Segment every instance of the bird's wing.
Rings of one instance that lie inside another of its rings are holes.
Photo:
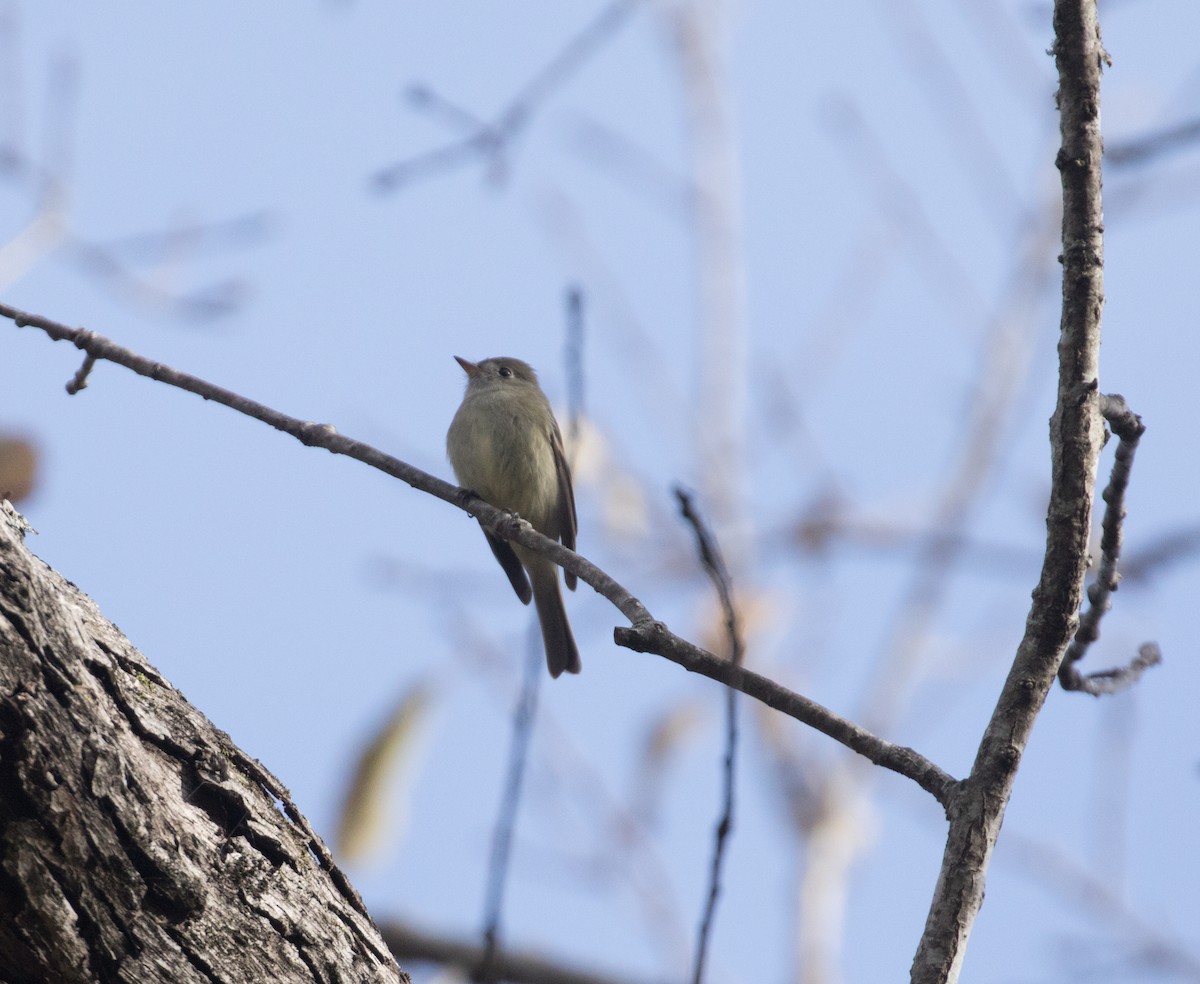
[[[565,455],[560,431],[556,421],[551,421],[551,442],[558,482],[558,500],[556,507],[561,542],[569,549],[574,550],[576,545],[577,519],[572,479]],[[577,582],[576,576],[564,570],[564,580],[569,590],[574,590]]]

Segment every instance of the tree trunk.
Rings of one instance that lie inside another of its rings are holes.
[[[92,601],[27,551],[21,519],[6,502],[0,505],[0,980],[8,984],[95,982],[406,982],[361,901],[278,781],[189,704],[101,614]]]

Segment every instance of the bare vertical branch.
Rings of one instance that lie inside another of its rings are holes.
[[[567,415],[567,453],[569,466],[574,469],[585,405],[584,347],[585,336],[584,297],[582,288],[577,285],[571,285],[566,292],[566,339],[565,354],[568,410]]]
[[[503,797],[494,830],[490,857],[484,919],[483,953],[472,979],[486,983],[502,979],[497,966],[501,955],[500,930],[505,888],[514,832],[537,707],[537,701],[541,676],[542,652],[535,630],[531,628],[530,639],[521,690],[514,711],[508,771]]]
[[[723,764],[723,791],[721,815],[717,824],[710,870],[709,889],[699,931],[692,977],[693,984],[702,984],[711,934],[721,883],[721,874],[726,846],[733,827],[735,799],[736,753],[738,735],[736,690],[727,687],[725,692],[726,702],[726,737]],[[733,599],[730,577],[716,540],[695,508],[690,495],[686,490],[676,487],[675,492],[683,516],[693,528],[702,562],[717,592],[723,613],[730,652],[729,659],[735,666],[741,666],[744,656],[744,644]]]
[[[1077,626],[1086,569],[1095,474],[1104,437],[1098,389],[1098,361],[1103,300],[1103,222],[1101,192],[1100,80],[1106,56],[1101,43],[1095,0],[1055,0],[1053,50],[1059,74],[1061,147],[1056,159],[1063,190],[1063,305],[1060,329],[1058,396],[1050,426],[1052,477],[1045,558],[1022,641],[978,751],[971,775],[952,797],[947,812],[950,823],[944,857],[927,922],[910,971],[913,983],[957,981],[969,936],[983,900],[985,877],[1015,777],[1034,723]]]

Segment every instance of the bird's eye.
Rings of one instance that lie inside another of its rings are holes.
[[[512,376],[512,370],[507,366],[501,366],[498,371],[498,373],[502,378],[507,378]]]

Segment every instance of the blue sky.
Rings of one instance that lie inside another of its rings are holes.
[[[713,488],[694,436],[712,423],[697,335],[704,313],[691,194],[695,157],[671,7],[643,6],[539,104],[497,175],[475,160],[380,195],[372,176],[461,136],[461,125],[404,97],[418,83],[477,116],[490,119],[602,9],[578,2],[396,4],[364,1],[296,5],[3,2],[0,140],[22,165],[0,177],[0,242],[27,244],[47,172],[65,188],[64,234],[0,254],[0,286],[7,303],[99,332],[140,353],[360,439],[447,478],[443,439],[464,383],[452,356],[518,355],[537,366],[553,402],[564,407],[564,293],[577,284],[586,296],[586,413],[597,437],[577,478],[581,547],[682,635],[701,636],[712,598],[672,507],[671,485]],[[924,531],[964,453],[981,380],[1001,386],[995,444],[966,528],[972,542],[940,596],[885,734],[965,774],[1023,625],[1042,550],[1058,312],[1056,122],[1049,7],[1028,2],[973,6],[920,0],[832,5],[745,2],[728,10],[724,65],[735,152],[746,360],[728,364],[746,465],[738,493],[739,590],[760,607],[750,660],[831,708],[854,715],[902,627],[916,549],[862,530]],[[103,365],[80,396],[63,394],[78,355],[32,331],[0,326],[0,430],[30,436],[43,454],[39,491],[26,505],[36,552],[87,592],[189,699],[278,775],[329,839],[355,754],[412,685],[434,687],[427,732],[383,859],[350,871],[378,919],[399,915],[448,934],[478,931],[491,824],[500,798],[511,704],[530,625],[469,518],[355,463],[314,451],[222,408]],[[965,968],[972,982],[1145,978],[1125,960],[1151,928],[1198,954],[1195,565],[1186,559],[1120,591],[1089,668],[1121,662],[1152,637],[1167,658],[1133,693],[1100,702],[1055,691],[1040,719],[1011,805]],[[504,923],[510,942],[637,979],[683,979],[717,810],[721,691],[611,642],[619,615],[584,586],[567,603],[585,662],[581,677],[545,684]],[[1196,370],[1197,151],[1184,149],[1139,167],[1108,168],[1103,389],[1123,393],[1148,424],[1130,491],[1127,552],[1196,526],[1200,471],[1190,410]],[[717,925],[712,980],[785,981],[795,972],[799,887],[814,868],[787,813],[773,756],[785,749],[814,784],[845,760],[840,748],[746,705],[739,816]],[[930,798],[888,774],[858,790],[838,829],[855,848],[836,981],[898,979],[910,964],[940,860],[944,824]],[[1195,3],[1106,3],[1104,125],[1109,146],[1192,116],[1200,94]],[[692,722],[654,785],[657,810],[634,847],[614,846],[612,818],[637,809],[647,733],[673,712]],[[797,550],[789,532],[824,501],[854,530],[819,552]],[[1092,876],[1112,892],[1115,909],[1074,898],[1066,871]],[[645,899],[660,892],[671,915],[657,923]],[[119,277],[97,266],[96,255],[120,261]],[[206,318],[189,301],[221,301]]]

